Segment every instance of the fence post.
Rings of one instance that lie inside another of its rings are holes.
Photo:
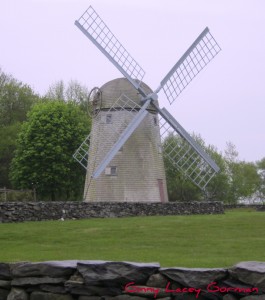
[[[33,195],[35,203],[37,201],[36,196],[36,188],[34,186],[33,191]]]
[[[7,190],[5,186],[4,189],[4,201],[7,202]]]

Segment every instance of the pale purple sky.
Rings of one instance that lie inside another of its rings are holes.
[[[122,76],[115,68],[73,24],[91,4],[123,45],[146,72],[144,80],[154,90],[161,80],[207,25],[222,49],[215,59],[202,71],[170,107],[162,92],[159,106],[168,108],[187,131],[201,134],[206,143],[215,145],[220,151],[224,150],[228,141],[234,143],[242,160],[254,162],[265,157],[265,130],[264,126],[265,100],[265,0],[84,0],[0,0],[0,65],[5,72],[28,84],[37,92],[42,95],[47,92],[49,85],[59,80],[69,81],[74,79],[90,88],[101,85],[110,80]]]

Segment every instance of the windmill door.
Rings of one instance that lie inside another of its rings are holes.
[[[165,201],[165,197],[164,188],[163,179],[157,179],[158,183],[159,192],[160,196],[160,200],[163,204]]]

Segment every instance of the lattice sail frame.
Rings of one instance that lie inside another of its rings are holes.
[[[128,125],[139,111],[141,108],[141,106],[125,95],[123,93],[105,113],[104,116],[108,115],[109,112],[114,118],[117,117],[113,112],[126,112],[126,117],[125,117],[117,123],[117,121],[113,120],[115,122],[115,126],[112,127],[113,123],[104,123],[101,119],[103,114],[98,114],[93,120],[91,132],[85,139],[73,155],[74,159],[78,161],[85,169],[90,169],[90,165],[94,171],[97,167],[101,161],[107,154],[112,147],[118,140],[123,131],[127,128]],[[91,145],[94,145],[94,149],[92,149]],[[97,126],[97,128],[93,128],[93,126]],[[93,155],[96,151],[97,155]],[[106,130],[109,132],[106,135]],[[98,141],[101,141],[99,146]]]
[[[206,65],[219,53],[221,49],[209,31],[207,27],[205,29],[198,37],[185,53],[174,66],[161,82],[160,84],[170,104],[172,104],[180,94],[187,86]]]
[[[121,72],[124,76],[128,78],[137,88],[145,75],[145,72],[137,62],[133,58],[118,40],[108,27],[93,8],[91,5],[80,18],[74,23],[95,45]],[[137,80],[138,84],[134,81]]]
[[[206,161],[194,147],[166,121],[163,117],[159,116],[160,131],[161,141],[163,153],[165,164],[167,164],[167,160],[175,168],[187,177],[196,185],[201,189],[204,190],[209,182],[215,175],[219,170],[218,166],[214,167]]]

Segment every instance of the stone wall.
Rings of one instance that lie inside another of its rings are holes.
[[[77,202],[0,202],[0,223],[12,222],[35,221],[47,220],[70,219],[98,218],[115,217],[143,216],[168,215],[180,215],[203,214],[220,214],[224,213],[223,203],[219,202],[213,202],[165,203],[138,203],[118,202],[114,203],[106,202],[95,203]]]
[[[52,261],[36,263],[25,262],[21,263],[0,263],[0,300],[118,300],[141,300],[148,299],[181,300],[210,300],[219,299],[234,300],[238,299],[247,300],[265,300],[265,262],[242,262],[230,268],[215,268],[209,269],[195,268],[197,269],[176,267],[170,268],[161,268],[158,263],[109,262],[101,261]]]
[[[265,211],[265,205],[263,205],[256,207],[256,210],[259,211]]]
[[[260,211],[265,210],[265,205],[263,204],[224,204],[224,209],[231,209],[246,208],[257,209],[255,210]]]

